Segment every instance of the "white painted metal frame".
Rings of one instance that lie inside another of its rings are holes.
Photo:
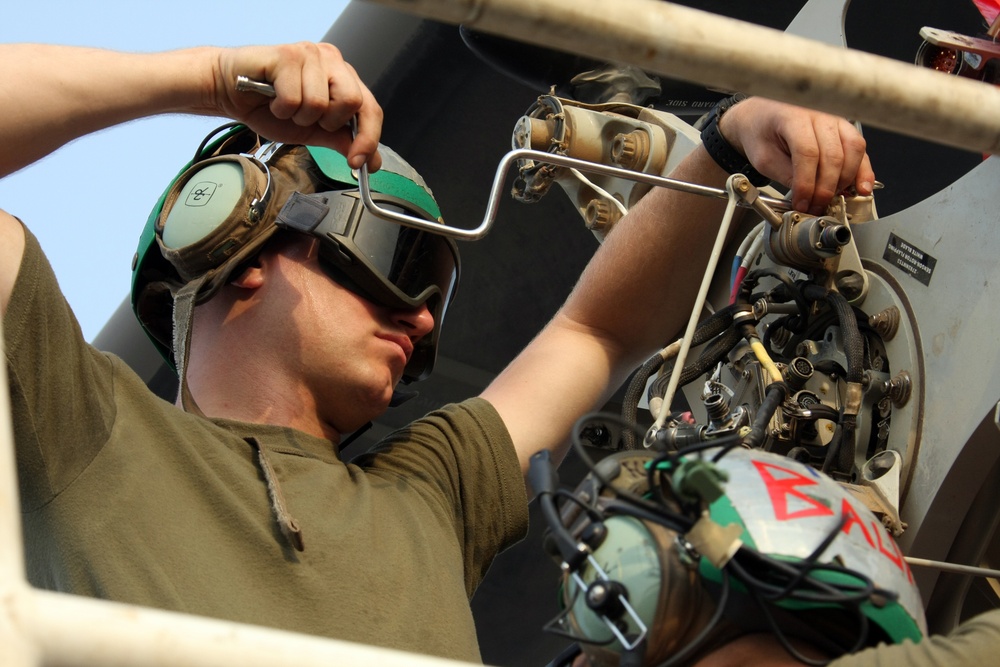
[[[1000,153],[1000,88],[856,50],[818,42],[804,37],[657,0],[365,0],[406,12],[604,61],[629,63],[646,71],[707,86],[758,95],[824,111],[887,130],[977,152]]]

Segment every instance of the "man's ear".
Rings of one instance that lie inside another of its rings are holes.
[[[230,280],[230,284],[242,289],[248,289],[253,290],[258,288],[264,283],[264,270],[258,259],[247,266],[234,278]]]

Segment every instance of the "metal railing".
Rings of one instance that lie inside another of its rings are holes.
[[[880,128],[976,152],[1000,153],[1000,89],[982,82],[954,76],[853,49],[837,47],[803,37],[658,0],[364,0],[427,18],[463,25],[468,28],[603,61],[635,65],[645,71],[721,89],[758,95],[821,110]]]

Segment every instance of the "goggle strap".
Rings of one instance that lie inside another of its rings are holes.
[[[189,356],[191,332],[193,328],[193,319],[197,296],[207,277],[206,274],[186,284],[174,294],[173,321],[173,340],[174,358],[180,385],[181,406],[188,413],[203,417],[205,416],[196,403],[190,391],[186,376]]]
[[[311,195],[304,195],[298,192],[293,192],[277,215],[276,224],[292,230],[308,234],[312,233],[326,217],[331,208],[326,204],[327,197],[319,193]]]

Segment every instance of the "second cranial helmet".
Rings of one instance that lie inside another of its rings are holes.
[[[784,456],[730,446],[687,453],[618,452],[594,466],[557,515],[549,509],[550,537],[563,563],[562,612],[548,628],[578,641],[594,666],[610,666],[626,660],[635,665],[688,664],[741,635],[769,631],[797,658],[791,638],[806,642],[835,657],[883,642],[919,641],[927,631],[919,593],[903,556],[878,519],[839,484],[824,474]],[[565,494],[536,490],[543,507]]]

